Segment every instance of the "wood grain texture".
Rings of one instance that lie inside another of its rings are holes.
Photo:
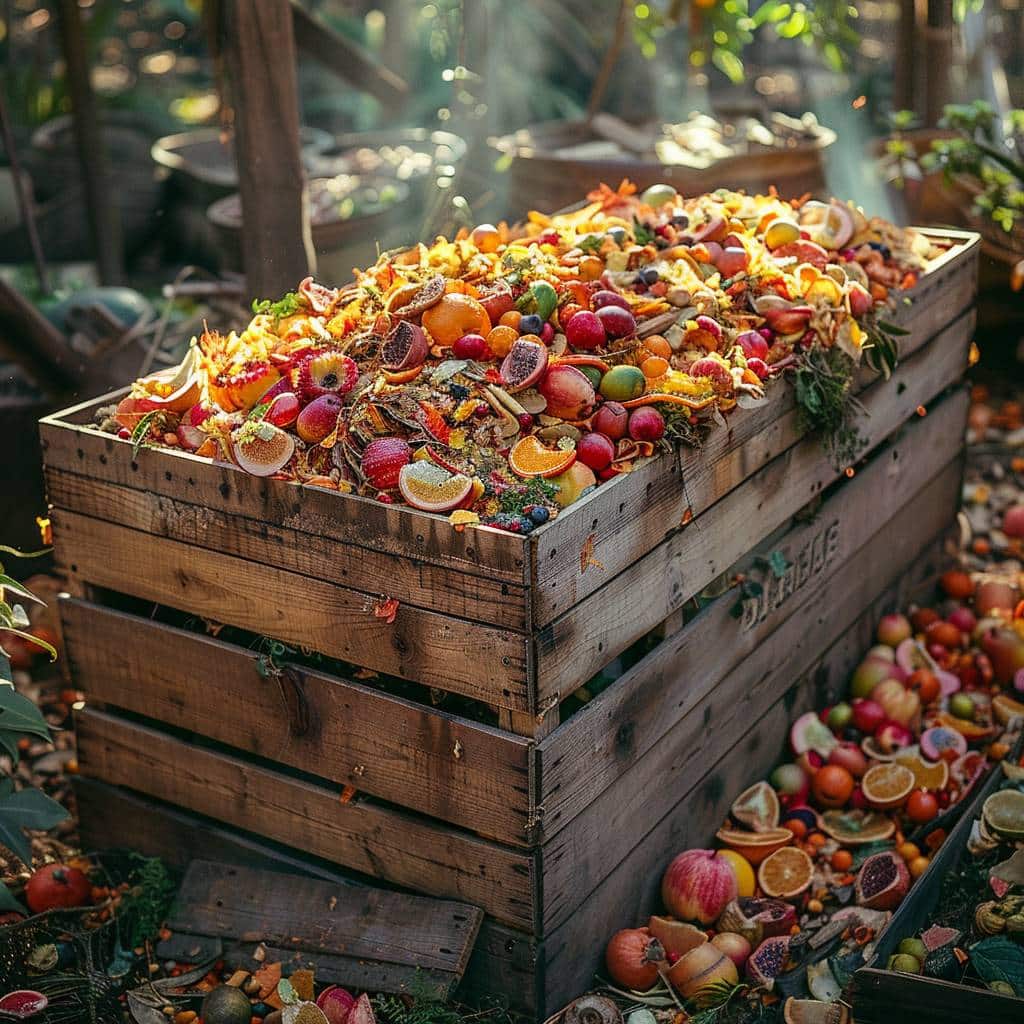
[[[866,606],[854,609],[852,593],[845,605],[854,619],[839,641],[815,659],[812,665],[791,683],[778,700],[757,719],[747,717],[748,728],[719,762],[703,761],[681,786],[677,782],[677,803],[655,827],[638,841],[633,853],[592,890],[570,918],[544,940],[547,971],[543,1001],[549,1009],[562,1006],[588,986],[600,964],[607,937],[621,927],[646,923],[649,914],[660,912],[660,876],[675,853],[685,848],[706,846],[724,818],[736,794],[768,772],[784,751],[790,724],[800,713],[835,701],[846,690],[849,674],[872,643],[879,616],[900,606],[943,566],[942,542],[916,532],[903,544],[901,535],[894,535],[883,551],[863,567],[864,574],[873,573],[876,587]],[[662,786],[671,785],[676,776],[654,779]],[[610,821],[603,837],[614,835]],[[816,619],[808,628],[817,629]]]
[[[500,731],[324,672],[293,666],[283,678],[259,674],[257,654],[236,645],[93,604],[70,599],[60,602],[66,652],[76,685],[86,691],[89,701],[112,705],[308,772],[513,845],[526,845],[530,813],[528,742]]]
[[[364,594],[310,577],[191,546],[56,508],[52,511],[56,559],[70,578],[117,591],[314,650],[350,663],[521,711],[530,708],[527,686],[530,649],[524,635],[487,627],[409,606],[400,606],[393,624],[375,614],[375,602]]]
[[[980,1024],[1018,1024],[1024,1017],[1024,1001],[1016,997],[1003,995],[976,987],[967,987],[939,980],[867,968],[856,971],[853,984],[853,999],[856,1006],[857,1024]]]
[[[888,582],[895,551],[912,548],[917,538],[928,538],[954,520],[962,468],[953,462],[829,580],[810,614],[794,615],[762,642],[756,651],[723,678],[634,765],[601,789],[601,796],[543,846],[541,851],[544,891],[543,935],[547,934],[570,917],[619,863],[632,863],[637,846],[647,845],[644,837],[691,791],[708,767],[730,757],[744,760],[742,737],[752,723],[760,721],[819,657],[823,648],[831,645]],[[687,814],[695,809],[690,801]]]
[[[530,537],[537,587],[534,593],[535,623],[542,627],[607,582],[681,527],[684,514],[697,519],[708,507],[798,441],[802,435],[790,386],[769,388],[770,401],[757,410],[737,410],[727,418],[727,429],[715,428],[700,451],[682,450],[655,460],[603,486],[574,505],[569,514],[558,518]],[[956,320],[973,304],[977,283],[977,236],[962,232],[966,244],[943,257],[914,291],[915,302],[895,308],[891,318],[912,333],[900,339],[901,359],[907,359]],[[601,570],[580,561],[580,550],[589,538]],[[856,385],[861,391],[878,378],[863,368]]]
[[[299,100],[292,12],[289,0],[262,0],[258,5],[241,0],[221,0],[221,48],[230,85],[242,214],[241,247],[249,296],[276,298],[292,289],[316,268],[306,179],[300,153],[299,126]]]
[[[619,776],[641,761],[647,751],[741,662],[757,655],[758,650],[785,621],[808,614],[818,605],[833,576],[940,471],[949,460],[948,440],[962,436],[969,401],[963,390],[940,403],[925,419],[910,423],[892,445],[882,450],[851,480],[841,485],[809,521],[796,522],[780,540],[770,542],[799,572],[801,553],[811,551],[816,560],[829,542],[828,531],[836,530],[831,560],[786,599],[746,629],[732,615],[736,596],[731,592],[714,601],[538,746],[539,784],[536,802],[544,838],[551,838]],[[746,557],[735,569],[750,572],[754,558]]]
[[[404,507],[389,506],[370,499],[273,479],[253,477],[234,467],[175,450],[142,447],[133,459],[131,443],[89,427],[97,409],[117,402],[128,390],[124,389],[42,419],[39,426],[46,469],[71,472],[220,512],[364,548],[521,585],[525,583],[526,538],[486,527],[454,531],[446,517],[431,515]]]
[[[528,630],[528,605],[525,587],[495,578],[462,572],[413,558],[344,543],[337,540],[144,491],[121,486],[63,470],[50,470],[47,474],[47,494],[53,506],[187,544],[328,581],[357,590],[374,600],[388,596],[408,605],[516,631]]]
[[[73,778],[82,846],[89,851],[123,847],[161,858],[174,870],[182,871],[189,865],[197,834],[202,834],[202,856],[224,863],[244,865],[324,879],[340,885],[360,885],[350,876],[344,874],[336,867],[299,852],[224,826],[219,822],[80,775]],[[485,916],[458,996],[471,1002],[498,995],[507,999],[513,1009],[530,1015],[537,1004],[540,945],[526,933],[507,927]],[[374,989],[374,974],[368,970],[357,988]]]
[[[461,900],[478,906],[502,922],[528,930],[533,927],[534,862],[531,856],[357,796],[343,804],[340,791],[295,778],[126,720],[86,708],[76,716],[79,761],[84,775],[116,785],[121,785],[284,844],[296,846],[313,855],[380,880],[430,895]]]
[[[538,702],[542,705],[555,695],[564,698],[710,582],[841,475],[816,437],[808,437],[783,453],[717,502],[708,516],[695,519],[539,632],[537,642]],[[900,366],[890,381],[879,381],[860,396],[867,413],[861,433],[867,451],[876,447],[913,414],[963,375],[975,319],[971,310]],[[624,540],[655,526],[654,514],[645,512]]]
[[[289,949],[374,960],[384,964],[446,972],[458,978],[464,973],[483,915],[479,909],[467,904],[414,896],[367,887],[355,887],[248,867],[224,865],[200,858],[190,862],[166,925],[174,932],[188,930],[194,934],[268,944]]]

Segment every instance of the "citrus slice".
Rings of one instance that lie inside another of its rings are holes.
[[[890,752],[885,751],[879,744],[873,736],[868,736],[863,738],[860,745],[863,753],[870,759],[875,761],[886,762],[893,761],[896,755],[896,751]]]
[[[915,779],[915,788],[937,791],[942,789],[946,786],[949,775],[948,761],[942,760],[933,762],[924,759],[914,749],[910,748],[910,753],[906,750],[898,752],[894,763],[908,768],[913,772]]]
[[[541,477],[546,478],[554,477],[568,470],[576,460],[576,449],[548,448],[533,434],[519,440],[509,453],[508,459],[510,467],[518,476],[525,478]]]
[[[789,899],[803,892],[810,886],[813,876],[813,864],[807,853],[797,847],[784,847],[774,852],[763,861],[758,870],[758,880],[763,891],[769,897]]]
[[[991,831],[1004,838],[1016,840],[1024,839],[1024,792],[1012,788],[994,793],[985,800],[982,810],[982,816]]]
[[[764,832],[779,827],[780,807],[776,792],[767,782],[761,781],[748,788],[732,804],[730,814],[739,823],[756,832]]]
[[[888,815],[858,809],[846,810],[831,810],[824,813],[821,818],[823,831],[844,846],[850,846],[885,840],[891,836],[895,830],[895,824]]]
[[[774,852],[792,843],[794,836],[788,828],[777,828],[759,833],[747,832],[724,827],[716,833],[716,837],[724,845],[742,856],[752,865],[757,865]]]
[[[398,482],[400,491],[406,502],[413,507],[422,511],[438,513],[448,512],[460,505],[473,491],[473,479],[463,473],[452,474],[431,461],[420,461],[406,464],[401,469]]]
[[[889,809],[901,806],[915,787],[915,774],[909,767],[891,762],[874,765],[868,769],[861,781],[862,791],[869,805],[878,809]]]
[[[725,859],[732,869],[737,881],[738,896],[742,898],[753,897],[755,889],[755,877],[753,868],[749,861],[735,850],[726,849],[718,852],[719,857]]]

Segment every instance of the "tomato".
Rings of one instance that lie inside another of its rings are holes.
[[[70,908],[82,906],[88,902],[91,894],[91,886],[87,877],[81,870],[52,862],[37,870],[28,881],[25,890],[25,898],[30,909],[35,913],[40,913],[57,908]]]
[[[605,951],[606,964],[613,981],[626,988],[638,991],[645,991],[653,986],[659,978],[657,962],[665,959],[665,953],[660,943],[651,936],[647,928],[621,930],[612,936]]]

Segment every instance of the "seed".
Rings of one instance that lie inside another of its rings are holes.
[[[807,908],[808,911],[813,914],[821,914],[824,908],[823,903],[817,899],[812,899],[808,901]]]

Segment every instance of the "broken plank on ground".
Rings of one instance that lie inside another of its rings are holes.
[[[258,944],[267,947],[267,957],[297,966],[316,966],[317,979],[374,991],[399,992],[409,989],[414,979],[445,996],[458,984],[467,966],[483,916],[478,908],[458,902],[412,896],[366,887],[341,886],[327,881],[270,871],[194,860],[189,865],[168,924],[176,932],[219,937],[240,962],[251,958]]]

